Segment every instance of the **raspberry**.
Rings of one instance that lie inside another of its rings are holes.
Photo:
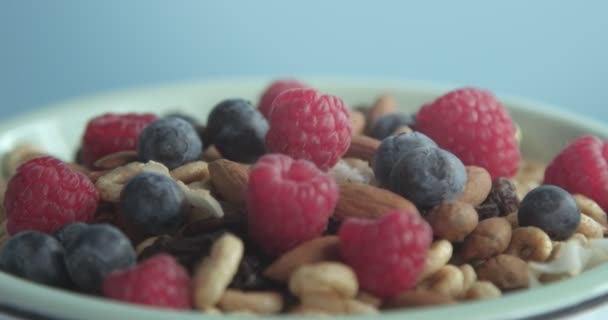
[[[247,201],[249,234],[265,253],[272,255],[278,255],[290,249],[303,242],[321,235],[327,226],[328,220],[334,209],[338,198],[338,190],[333,178],[315,167],[313,163],[305,160],[294,160],[288,156],[277,154],[271,154],[261,158],[250,171],[247,193]]]
[[[103,284],[103,292],[106,297],[126,302],[134,303],[152,306],[176,309],[190,309],[192,305],[191,302],[191,287],[189,275],[185,269],[176,262],[174,258],[166,254],[160,254],[145,260],[133,268],[121,271],[117,271],[109,275],[105,280]]]
[[[507,111],[494,95],[487,91],[474,88],[464,88],[452,91],[440,97],[433,102],[422,107],[416,115],[415,129],[427,135],[441,147],[453,153],[466,165],[473,165],[485,168],[491,174],[493,181],[499,177],[511,177],[516,173],[520,160],[520,154],[515,135],[516,127]]]
[[[377,221],[351,218],[344,221],[340,227],[338,234],[340,240],[339,251],[345,262],[351,266],[357,275],[360,284],[363,289],[382,297],[391,297],[413,287],[418,276],[423,269],[428,253],[432,239],[432,232],[430,226],[415,212],[391,211]]]
[[[545,172],[544,183],[558,186],[563,188],[573,194],[582,194],[596,201],[604,210],[608,210],[608,144],[597,137],[589,135],[585,135],[577,139],[564,148],[552,161],[548,166]]]
[[[131,150],[135,150],[138,138],[143,129],[150,123],[156,119],[155,115],[150,113],[140,114],[129,113],[127,114],[116,114],[108,113],[92,119],[88,122],[82,141],[81,157],[85,166],[91,167],[96,160],[106,155],[120,151]]]
[[[261,113],[268,119],[270,118],[270,114],[272,110],[272,104],[275,98],[281,93],[289,89],[302,88],[309,88],[309,86],[303,83],[296,80],[290,79],[284,79],[280,80],[277,80],[273,82],[267,87],[262,95],[258,104],[258,108]]]
[[[58,159],[46,156],[37,158],[27,161],[18,168],[16,174],[9,180],[5,195],[4,204],[7,220],[7,230],[11,235],[24,230],[34,230],[51,233],[63,225],[73,222],[87,222],[92,219],[96,211],[98,200],[98,193],[92,182],[83,174],[72,169]]]
[[[269,152],[286,154],[295,159],[304,159],[309,160],[316,164],[320,169],[325,170],[335,165],[348,148],[351,141],[352,126],[349,112],[342,100],[336,96],[324,95],[313,89],[291,89],[280,94],[273,102],[273,110],[270,120],[270,128],[266,136],[266,146]]]

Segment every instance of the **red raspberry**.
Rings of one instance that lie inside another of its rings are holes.
[[[322,94],[312,88],[284,90],[273,102],[273,110],[270,120],[270,127],[266,137],[266,146],[269,152],[286,154],[296,159],[304,159],[312,161],[324,171],[335,165],[350,145],[352,128],[349,111],[342,100],[335,96]]]
[[[267,87],[262,95],[258,104],[258,108],[261,113],[268,119],[270,118],[270,114],[272,110],[272,104],[275,98],[281,93],[289,89],[302,88],[308,88],[309,86],[303,83],[296,80],[290,79],[281,79],[273,82]]]
[[[466,165],[473,165],[483,167],[489,172],[494,180],[500,177],[511,177],[516,173],[520,160],[520,154],[517,142],[515,137],[516,127],[508,112],[492,93],[484,90],[473,88],[465,88],[452,91],[440,97],[433,102],[422,107],[417,114],[415,128],[430,137],[441,147],[453,153]]]
[[[338,198],[338,192],[337,187],[332,177],[316,168],[314,164],[305,160],[294,160],[288,156],[277,154],[271,154],[261,157],[250,171],[246,200],[248,212],[249,235],[265,252],[271,255],[278,255],[303,242],[321,235],[327,227],[328,220],[334,209]]]
[[[145,260],[136,266],[129,269],[115,272],[106,277],[103,284],[103,294],[107,297],[121,301],[165,308],[180,309],[191,309],[192,305],[191,300],[191,286],[189,274],[173,257],[167,254],[159,254]]]
[[[108,113],[92,119],[88,122],[83,138],[81,153],[82,161],[85,166],[91,167],[96,160],[106,155],[120,151],[131,150],[136,150],[136,146],[138,138],[142,130],[150,123],[156,119],[155,115],[150,113],[140,114],[129,113],[127,114],[116,114]]]
[[[608,144],[597,137],[589,135],[585,135],[577,139],[564,148],[552,161],[548,166],[545,172],[544,183],[549,184],[556,185],[563,188],[573,194],[580,193],[596,201],[604,210],[608,210]]]
[[[98,202],[98,193],[92,182],[83,174],[72,169],[56,158],[46,156],[28,160],[17,169],[17,173],[9,180],[4,200],[4,205],[7,221],[7,231],[12,235],[23,230],[35,230],[50,233],[67,223],[76,222],[89,222],[95,214]]]
[[[339,250],[344,261],[351,266],[357,275],[360,284],[362,288],[382,297],[391,297],[413,287],[418,276],[423,269],[428,253],[432,239],[432,231],[429,225],[416,212],[407,212],[391,211],[377,221],[351,218],[345,220],[340,227],[338,234],[340,241]]]

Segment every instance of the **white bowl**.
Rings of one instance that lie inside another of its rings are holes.
[[[0,152],[5,152],[17,143],[26,142],[38,144],[55,155],[66,160],[72,159],[87,120],[103,112],[151,111],[159,114],[180,109],[204,120],[211,107],[221,100],[230,97],[241,97],[257,101],[260,93],[271,79],[246,79],[199,82],[130,90],[60,103],[35,112],[0,122]],[[380,319],[464,319],[471,320],[512,319],[544,314],[548,318],[585,301],[596,301],[608,294],[608,265],[598,267],[572,279],[566,280],[540,288],[506,295],[499,299],[423,309],[386,312],[378,316],[357,318]],[[108,319],[153,320],[157,319],[186,320],[201,320],[201,314],[197,312],[175,312],[120,303],[109,300],[72,293],[38,285],[0,272],[0,304],[60,319]],[[526,158],[548,161],[566,144],[582,134],[589,133],[608,138],[608,128],[602,123],[561,111],[552,106],[517,98],[500,97],[523,130],[522,152]],[[323,79],[302,79],[322,91],[340,96],[350,105],[372,102],[375,97],[383,92],[393,94],[404,111],[413,112],[422,105],[452,88],[416,83],[369,80]],[[205,315],[205,319],[227,319],[225,315],[219,316]],[[246,318],[246,316],[229,316],[233,318]]]

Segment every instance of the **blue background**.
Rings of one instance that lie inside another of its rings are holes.
[[[159,1],[77,1],[0,0],[0,117],[11,115],[62,99],[126,87],[219,76],[258,75],[322,75],[387,77],[431,81],[457,85],[477,85],[502,93],[514,94],[548,102],[608,121],[608,81],[608,42],[605,34],[608,29],[608,1],[534,1],[528,0],[494,1],[341,1],[316,0],[296,1]]]

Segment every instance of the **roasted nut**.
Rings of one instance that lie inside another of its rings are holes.
[[[552,250],[552,242],[548,235],[542,230],[536,227],[520,227],[513,230],[510,244],[505,253],[518,257],[524,260],[531,260],[539,262],[542,262],[547,260],[551,254]]]
[[[200,209],[199,216],[203,213],[207,213],[210,217],[214,217],[218,218],[224,216],[224,212],[222,207],[220,203],[212,196],[209,190],[203,189],[197,189],[191,188],[183,183],[182,181],[177,181],[177,185],[181,188],[184,193],[187,202],[195,208]]]
[[[382,216],[390,210],[397,209],[406,213],[417,213],[418,211],[413,203],[398,195],[390,191],[369,185],[352,183],[339,184],[339,198],[334,212],[335,216],[341,219],[350,217],[353,218],[377,218]]]
[[[465,237],[474,230],[478,223],[478,217],[477,213],[472,205],[468,203],[457,201],[440,204],[433,208],[428,212],[427,219],[433,230],[433,234],[437,237],[457,242],[464,240]]]
[[[348,266],[344,264],[336,262],[321,262],[313,264],[304,265],[295,270],[291,275],[289,279],[289,290],[296,296],[300,297],[310,295],[333,295],[344,298],[353,298],[356,294],[358,290],[358,285],[357,278],[353,270]]]
[[[359,135],[363,134],[366,126],[366,118],[364,113],[360,111],[351,111],[350,116],[350,117],[352,124],[352,134],[355,135]]]
[[[132,162],[136,162],[138,159],[136,151],[132,150],[124,150],[126,151],[121,151],[109,154],[99,159],[94,162],[93,167],[101,170],[105,170],[114,169],[118,167],[126,165]]]
[[[239,163],[224,159],[220,159],[209,163],[209,172],[211,180],[211,183],[219,195],[228,202],[239,205],[244,205],[245,199],[245,192],[249,177],[249,172],[247,166]]]
[[[213,145],[211,145],[203,152],[202,159],[207,162],[211,162],[220,159],[224,158],[223,157],[217,148]]]
[[[581,214],[580,218],[580,222],[576,232],[581,234],[585,236],[589,239],[594,239],[603,238],[604,233],[605,229],[600,223],[585,214]]]
[[[355,299],[349,299],[333,295],[311,294],[313,295],[306,295],[300,298],[303,307],[327,312],[331,314],[373,314],[378,313],[378,310],[372,306],[364,303]]]
[[[512,229],[518,228],[519,226],[518,217],[518,213],[516,212],[512,212],[514,213],[511,213],[506,216],[505,217],[510,224]]]
[[[501,291],[491,282],[487,281],[476,281],[466,292],[463,298],[466,300],[477,300],[497,298],[502,295]]]
[[[238,290],[228,289],[224,293],[218,303],[218,305],[222,311],[229,312],[251,312],[255,314],[261,314],[265,315],[279,313],[283,307],[283,298],[279,293],[273,292],[243,292]]]
[[[486,259],[502,253],[508,247],[512,237],[511,227],[508,221],[503,218],[495,217],[497,218],[491,218],[480,221],[477,226],[465,239],[461,252],[463,258],[468,261]]]
[[[131,178],[140,173],[145,171],[154,172],[165,175],[169,175],[169,171],[163,164],[152,161],[146,163],[132,162],[124,166],[118,167],[100,176],[95,183],[95,185],[99,193],[100,199],[107,202],[118,203],[120,198],[120,194],[124,186]]]
[[[419,282],[426,279],[426,278],[435,273],[441,268],[446,265],[452,256],[453,252],[453,247],[450,241],[444,240],[436,240],[432,244],[426,259],[424,269],[420,274],[417,280]]]
[[[382,305],[382,299],[368,292],[364,291],[359,291],[356,296],[355,299],[364,303],[372,306],[378,308]]]
[[[154,237],[150,237],[141,242],[136,246],[135,250],[138,256],[147,248],[155,243],[159,236],[152,236]]]
[[[406,291],[387,301],[383,307],[390,309],[397,308],[402,308],[425,307],[429,306],[451,304],[455,302],[452,298],[441,294],[441,293],[427,289],[415,289]]]
[[[575,194],[574,198],[578,205],[580,210],[584,215],[588,216],[603,226],[608,226],[608,220],[606,212],[593,200],[581,194]]]
[[[209,176],[209,170],[208,163],[203,161],[195,161],[193,162],[187,163],[174,169],[170,171],[170,174],[173,179],[181,181],[186,184],[190,184],[194,182],[206,180]]]
[[[339,257],[338,246],[339,240],[337,236],[324,236],[303,243],[283,254],[264,270],[264,276],[276,281],[284,282],[288,280],[290,275],[299,267],[306,264],[310,264],[323,261],[338,261]]]
[[[4,154],[2,158],[2,176],[6,181],[15,174],[18,167],[23,163],[28,160],[38,157],[46,155],[47,154],[38,147],[34,145],[28,144],[18,144],[11,150]]]
[[[414,131],[408,126],[404,125],[399,127],[391,134],[393,135],[397,135],[401,134],[410,133]]]
[[[528,267],[526,262],[519,258],[511,255],[501,254],[488,260],[476,267],[476,272],[479,280],[484,281],[490,281],[499,288],[503,290],[525,288],[529,286]]]
[[[428,289],[439,293],[445,296],[454,298],[459,296],[463,292],[464,284],[464,277],[461,271],[458,267],[451,265],[445,265],[424,281],[418,285],[418,288]]]
[[[368,162],[372,160],[377,150],[380,145],[381,141],[368,136],[360,135],[356,135],[351,138],[351,143],[344,155],[344,157],[356,158],[368,161]]]
[[[477,280],[477,275],[473,267],[469,264],[463,264],[458,267],[462,273],[463,275],[463,289],[462,294],[466,293],[469,289]]]
[[[468,178],[464,190],[459,197],[458,200],[476,206],[482,204],[489,194],[492,186],[492,182],[491,177],[487,170],[481,167],[473,166],[467,166],[466,169]]]
[[[374,125],[382,116],[393,113],[397,112],[397,103],[394,97],[390,95],[382,95],[377,98],[374,104],[368,112],[366,130],[365,130],[367,134],[370,134],[372,129]]]
[[[210,255],[202,260],[202,262],[195,269],[193,277],[193,284],[194,288],[193,299],[195,307],[201,310],[205,310],[215,306],[224,293],[230,282],[236,273],[244,252],[244,246],[242,241],[237,237],[228,233],[222,236],[212,245]]]

